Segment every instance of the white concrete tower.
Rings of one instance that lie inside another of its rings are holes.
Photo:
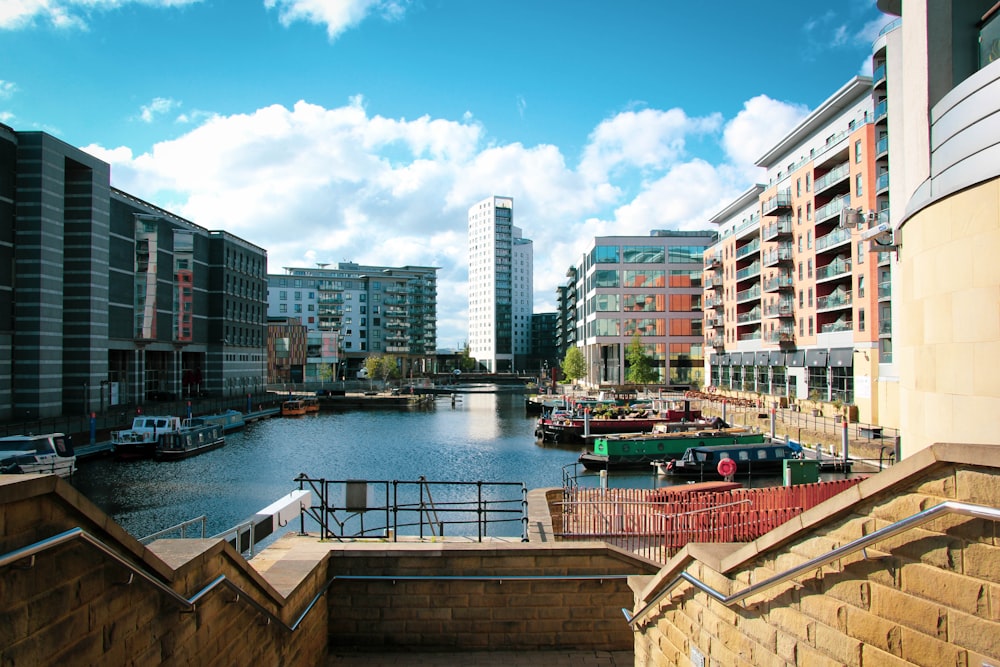
[[[513,201],[511,197],[491,196],[473,205],[468,213],[469,311],[469,353],[491,372],[510,372],[517,368],[516,362],[530,354],[530,324],[532,308],[532,241],[521,238],[521,230],[513,226]]]

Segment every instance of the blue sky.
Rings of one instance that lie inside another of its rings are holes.
[[[705,227],[707,219],[762,176],[753,163],[798,121],[855,75],[869,73],[871,41],[887,20],[870,0],[795,0],[692,2],[647,0],[0,0],[0,121],[20,131],[44,130],[111,163],[113,185],[211,229],[225,229],[269,250],[269,270],[347,260],[374,264],[439,266],[439,346],[456,347],[467,338],[466,212],[473,203],[492,194],[513,196],[515,222],[535,244],[535,312],[554,309],[555,288],[595,236]]]

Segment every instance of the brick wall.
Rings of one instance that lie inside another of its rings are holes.
[[[950,515],[875,544],[868,549],[728,607],[684,582],[636,624],[636,665],[690,665],[704,657],[708,665],[771,665],[776,664],[882,666],[907,665],[1000,665],[1000,530],[996,521]],[[1000,483],[996,447],[937,445],[804,514],[799,519],[752,544],[712,550],[690,544],[637,595],[638,609],[681,571],[686,571],[724,594],[730,594],[948,499],[1000,508]]]

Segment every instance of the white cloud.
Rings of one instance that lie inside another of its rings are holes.
[[[264,6],[268,9],[278,9],[280,22],[287,27],[298,20],[325,26],[329,40],[334,40],[342,33],[358,25],[370,15],[376,14],[389,21],[400,20],[405,13],[410,0],[264,0]]]
[[[0,99],[8,99],[12,97],[17,90],[16,84],[8,81],[0,80]]]
[[[727,154],[736,167],[746,170],[748,186],[758,178],[756,161],[775,145],[809,113],[808,108],[802,105],[774,100],[765,95],[759,95],[745,102],[741,111],[730,121],[726,124],[723,134],[723,145]]]
[[[678,108],[665,111],[644,109],[640,111],[626,111],[602,122],[592,133],[579,170],[592,181],[598,182],[606,178],[608,174],[621,167],[652,168],[663,168],[685,155],[685,141],[688,135],[715,131],[721,123],[721,116],[717,114],[704,118],[691,118]]]
[[[149,105],[142,105],[139,118],[146,123],[152,123],[157,117],[169,113],[181,104],[173,99],[158,97],[153,99]]]
[[[298,101],[292,108],[274,105],[244,114],[209,117],[178,138],[156,144],[149,152],[136,155],[128,148],[86,147],[87,151],[112,164],[113,185],[210,229],[224,229],[268,250],[270,272],[289,266],[311,266],[318,262],[354,261],[365,264],[439,266],[439,341],[445,347],[465,341],[467,300],[467,209],[489,194],[513,196],[516,223],[535,244],[535,310],[553,309],[555,290],[595,236],[627,234],[648,235],[651,229],[704,229],[708,218],[748,187],[749,164],[804,114],[804,109],[762,96],[749,101],[720,136],[731,161],[717,166],[685,155],[685,139],[692,135],[719,137],[722,117],[690,118],[680,110],[625,112],[603,122],[593,131],[579,166],[569,165],[557,145],[490,144],[484,128],[468,112],[458,121],[425,116],[410,120],[369,114],[360,96],[334,109]]]
[[[19,29],[33,26],[37,22],[47,23],[58,29],[86,29],[85,17],[97,12],[114,10],[129,5],[143,5],[158,8],[168,8],[198,3],[203,0],[3,0],[0,4],[0,29]]]

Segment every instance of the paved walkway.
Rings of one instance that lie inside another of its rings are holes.
[[[632,652],[584,651],[562,650],[515,651],[447,652],[410,652],[386,653],[332,650],[326,663],[328,667],[512,667],[633,667],[634,659]]]

